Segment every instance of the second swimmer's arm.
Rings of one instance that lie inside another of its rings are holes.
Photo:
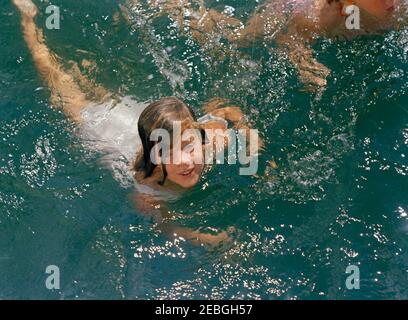
[[[301,16],[297,16],[292,19],[286,33],[281,34],[277,39],[279,46],[287,51],[290,62],[295,66],[299,74],[299,78],[308,91],[320,91],[325,88],[330,71],[327,67],[317,61],[314,57],[314,52],[312,48],[313,38],[313,34],[318,32],[314,23]]]

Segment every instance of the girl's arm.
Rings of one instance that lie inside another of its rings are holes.
[[[72,75],[64,71],[62,67],[57,60],[56,55],[52,53],[46,45],[44,39],[41,29],[37,28],[34,19],[37,14],[38,10],[34,3],[30,0],[13,0],[14,4],[20,12],[21,16],[21,24],[25,41],[30,51],[37,69],[41,76],[47,84],[51,91],[51,100],[52,104],[61,107],[66,114],[75,121],[81,121],[81,109],[90,103],[85,94],[75,81]]]
[[[139,212],[147,216],[152,217],[157,224],[157,228],[164,234],[169,237],[180,237],[190,242],[195,245],[216,245],[229,240],[228,233],[224,231],[214,235],[202,232],[188,228],[182,227],[172,222],[173,215],[167,209],[165,203],[154,198],[153,196],[141,193],[138,193],[136,197],[136,201],[135,205]]]
[[[252,129],[240,107],[231,105],[229,100],[220,98],[215,98],[203,106],[203,110],[208,114],[222,118],[232,123],[234,129],[239,130],[244,130],[246,135],[247,141],[249,143],[254,140],[255,137],[251,137],[256,133]],[[250,155],[257,155],[264,147],[264,143],[262,138],[258,136],[257,137],[258,144],[250,144]],[[211,122],[205,126],[211,129],[214,127]]]

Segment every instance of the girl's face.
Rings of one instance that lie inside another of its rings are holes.
[[[198,182],[201,176],[204,166],[202,144],[198,141],[202,141],[199,139],[194,139],[181,143],[181,150],[172,149],[170,153],[171,159],[170,164],[165,164],[167,173],[167,179],[176,184],[186,189],[194,187]]]
[[[399,0],[359,0],[355,1],[356,5],[361,9],[367,12],[371,15],[379,19],[386,19],[390,17],[394,12],[398,4]]]

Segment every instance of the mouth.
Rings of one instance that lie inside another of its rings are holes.
[[[194,169],[194,167],[188,170],[186,170],[180,173],[179,175],[184,176],[184,177],[189,176],[193,173]]]
[[[391,6],[385,10],[389,11],[387,12],[393,12],[395,9],[395,5],[393,5]]]

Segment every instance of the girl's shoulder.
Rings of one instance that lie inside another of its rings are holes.
[[[143,194],[154,198],[158,201],[169,201],[178,199],[179,193],[170,189],[160,185],[159,182],[161,178],[161,174],[156,170],[150,177],[146,178],[143,177],[143,173],[135,172],[134,179],[135,177],[135,188],[137,193]]]
[[[145,179],[145,180],[138,182],[136,181],[135,185],[135,189],[137,193],[154,198],[157,201],[174,201],[178,199],[179,198],[179,194],[158,185],[157,181],[156,181],[152,183],[152,181],[145,181],[149,179]]]

